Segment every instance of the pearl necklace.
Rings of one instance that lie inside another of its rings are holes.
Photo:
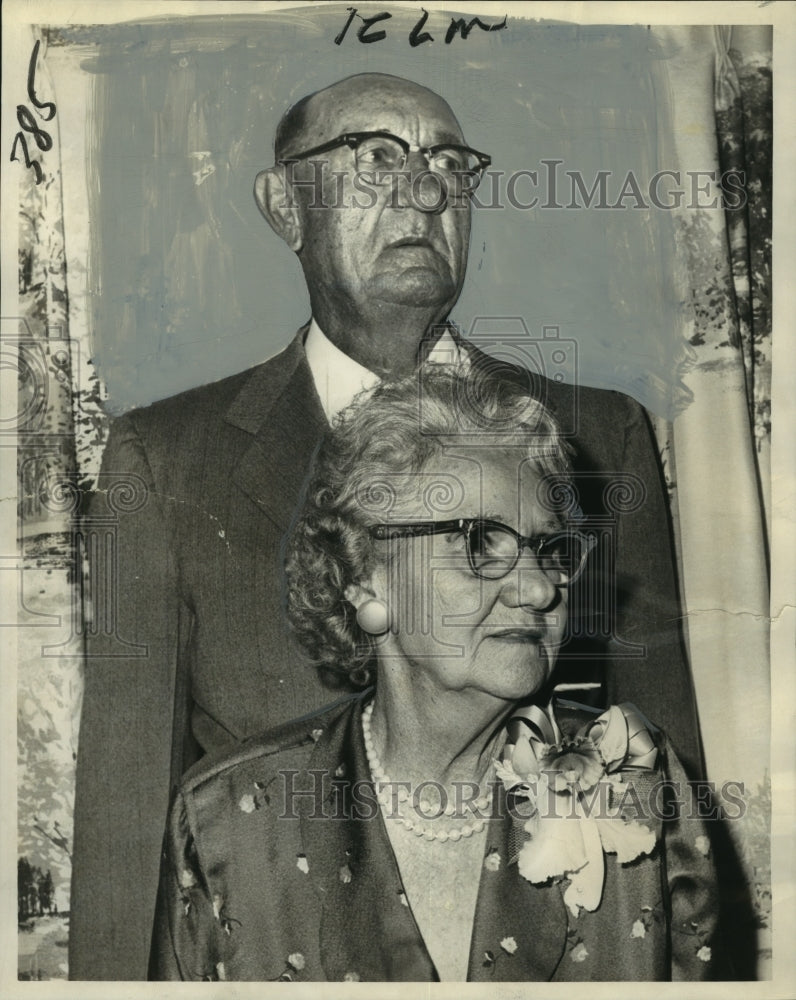
[[[486,826],[486,820],[480,815],[458,826],[450,826],[440,829],[419,814],[419,808],[415,807],[418,818],[414,819],[401,813],[400,805],[396,805],[395,812],[391,812],[387,817],[396,819],[409,831],[418,837],[430,842],[435,840],[442,843],[460,841],[482,832]],[[390,778],[384,771],[374,746],[371,728],[371,718],[373,710],[372,700],[364,709],[362,715],[362,727],[366,756],[379,803],[384,809],[394,802],[394,798],[389,789],[393,783]],[[491,788],[486,795],[482,795],[467,804],[471,812],[475,811],[484,812],[491,809],[493,794]],[[406,787],[399,787],[395,796],[398,803],[405,803],[410,796]],[[457,811],[454,803],[448,802],[443,811],[443,815],[450,817]],[[379,786],[388,786],[380,789]]]

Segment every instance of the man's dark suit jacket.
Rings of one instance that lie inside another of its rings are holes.
[[[386,821],[375,802],[362,735],[360,697],[248,742],[220,759],[206,758],[185,778],[170,814],[150,973],[154,979],[270,981],[288,975],[295,981],[436,981],[439,976],[415,921],[389,839]],[[722,977],[728,972],[716,930],[718,909],[716,878],[711,859],[699,848],[707,832],[678,762],[662,733],[653,733],[659,750],[655,768],[624,771],[621,797],[634,803],[628,812],[656,830],[657,844],[651,853],[625,865],[605,854],[605,880],[599,908],[574,915],[565,907],[561,884],[533,885],[522,876],[513,857],[526,838],[520,807],[512,814],[499,787],[484,843],[467,974],[468,981],[698,980]],[[563,733],[573,736],[598,713],[570,704],[555,709]],[[572,824],[568,803],[561,799],[559,823]],[[670,798],[656,797],[661,781],[669,782]],[[449,845],[449,862],[457,865],[457,845]]]
[[[317,709],[335,697],[307,663],[286,626],[282,576],[283,546],[315,453],[327,425],[303,351],[304,329],[281,354],[256,368],[127,414],[114,422],[85,533],[95,569],[89,594],[94,616],[89,632],[77,770],[70,942],[71,979],[141,980],[146,977],[162,840],[170,797],[186,768],[203,755]],[[647,646],[644,658],[621,659],[618,642],[601,643],[608,658],[604,699],[645,705],[669,734],[685,766],[698,769],[700,756],[694,697],[681,643],[670,531],[657,455],[645,413],[633,400],[615,392],[566,386],[539,378],[533,383],[544,403],[565,422],[577,413],[576,469],[584,473],[584,507],[599,507],[605,482],[617,473],[630,472],[642,481],[646,499],[633,513],[619,514],[615,533],[619,598],[613,618],[618,637]]]

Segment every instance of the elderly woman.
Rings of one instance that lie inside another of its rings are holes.
[[[288,552],[288,607],[295,630],[322,671],[354,678],[364,691],[202,764],[184,779],[169,821],[153,956],[155,977],[192,980],[640,980],[709,978],[714,961],[715,906],[709,845],[680,767],[664,738],[630,705],[599,713],[551,698],[553,667],[565,634],[568,592],[584,569],[592,539],[566,518],[574,508],[565,447],[549,414],[521,389],[483,373],[471,376],[428,364],[418,378],[383,385],[348,410],[326,443]]]

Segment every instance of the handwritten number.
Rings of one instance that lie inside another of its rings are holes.
[[[35,107],[41,110],[48,109],[48,115],[41,114],[43,120],[48,122],[52,120],[56,113],[56,106],[53,102],[39,101],[35,92],[35,75],[40,42],[38,39],[34,46],[29,65],[28,73],[27,90],[28,98]]]
[[[49,133],[39,127],[35,119],[29,109],[24,105],[17,105],[17,121],[23,130],[30,133],[39,148],[43,151],[48,151],[52,148],[53,142],[52,138]]]
[[[37,186],[41,183],[43,176],[42,170],[40,165],[36,160],[31,161],[28,154],[27,145],[24,135],[20,132],[15,137],[11,152],[10,161],[17,161],[16,150],[18,142],[21,146],[26,168],[33,168],[36,180],[35,181]]]
[[[357,13],[357,8],[352,7],[346,9],[350,11],[349,17],[343,28],[334,40],[334,44],[339,46],[342,42],[353,20]]]
[[[334,39],[336,46],[341,44],[355,16],[359,16],[363,23],[357,32],[357,37],[359,41],[366,44],[383,40],[386,36],[386,31],[380,30],[368,34],[369,29],[378,22],[384,20],[389,19],[393,16],[388,12],[384,12],[370,17],[364,18],[358,14],[357,8],[353,7],[346,8],[350,13],[347,21],[342,29]]]
[[[422,7],[422,16],[412,30],[409,36],[409,42],[411,47],[415,47],[427,41],[433,41],[433,36],[428,32],[422,30],[429,16],[427,11]]]
[[[363,26],[357,31],[357,36],[361,43],[370,43],[380,41],[386,37],[386,31],[379,30],[369,35],[367,33],[372,26],[379,21],[392,18],[392,15],[388,12],[384,12],[367,18],[363,18]]]
[[[42,152],[52,150],[53,140],[50,134],[39,126],[31,110],[26,105],[21,104],[17,106],[17,121],[21,129],[15,136],[9,160],[18,162],[17,147],[20,146],[26,167],[34,170],[36,186],[43,180],[43,172],[40,162],[30,159],[27,140],[24,133],[28,133]],[[56,106],[53,102],[39,100],[36,94],[35,77],[40,43],[37,39],[32,51],[28,69],[27,84],[27,93],[30,103],[37,109],[42,120],[48,122],[55,118]]]
[[[341,45],[355,17],[359,17],[364,22],[357,32],[357,39],[364,44],[383,40],[387,34],[386,30],[369,31],[375,23],[393,17],[387,11],[368,17],[362,17],[356,7],[348,7],[349,16],[341,31],[334,37],[334,44]],[[487,33],[507,28],[507,14],[500,22],[489,24],[476,17],[467,22],[464,18],[452,17],[444,39],[445,44],[450,44],[455,36],[459,34],[466,40],[475,26]],[[421,7],[422,15],[409,34],[409,45],[414,48],[426,42],[433,42],[434,38],[429,32],[423,30],[429,15],[427,11]]]

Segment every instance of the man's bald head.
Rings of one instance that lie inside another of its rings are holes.
[[[436,93],[411,81],[386,74],[367,73],[346,78],[297,102],[282,119],[275,138],[276,165],[257,174],[254,193],[258,206],[274,230],[298,256],[309,291],[313,316],[334,345],[372,371],[395,373],[412,369],[422,337],[445,321],[460,292],[465,273],[470,229],[470,198],[448,197],[448,187],[429,168],[428,151],[464,144],[461,128],[448,104]],[[407,152],[400,170],[380,169],[381,147],[377,144],[365,150],[364,166],[359,165],[360,146],[338,141],[341,136],[372,132],[393,135]],[[430,188],[436,199],[431,205],[416,192],[435,175]],[[324,156],[305,155],[318,147],[324,147]]]
[[[381,97],[392,99],[402,96],[417,109],[418,114],[429,114],[446,121],[449,131],[448,139],[453,142],[463,142],[463,136],[458,121],[446,101],[433,91],[410,80],[392,75],[375,73],[363,73],[348,77],[301,99],[287,110],[280,121],[275,134],[274,151],[276,160],[285,159],[309,147],[317,145],[336,137],[345,127],[346,115],[349,109],[355,109],[365,96],[377,100]],[[369,127],[374,130],[379,128],[378,122],[372,122]]]

